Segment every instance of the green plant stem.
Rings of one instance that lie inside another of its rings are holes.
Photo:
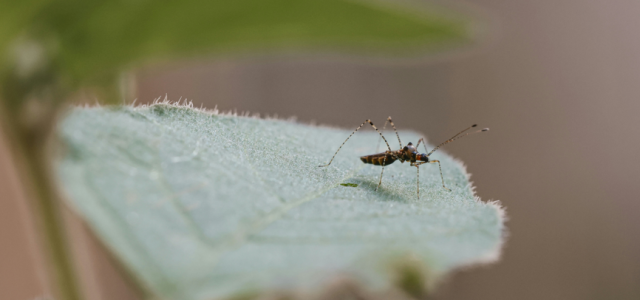
[[[29,206],[36,219],[35,224],[38,232],[39,244],[43,251],[47,265],[48,278],[52,282],[56,299],[67,300],[80,300],[79,287],[71,259],[64,228],[64,224],[60,209],[60,199],[52,179],[46,147],[46,142],[52,134],[53,115],[46,121],[41,123],[38,129],[31,129],[21,126],[14,114],[11,116],[2,112],[3,127],[10,142],[10,149],[20,171],[24,188],[29,199]]]

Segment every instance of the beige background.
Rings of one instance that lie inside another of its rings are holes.
[[[550,0],[476,0],[471,2],[497,16],[499,23],[496,41],[478,53],[445,61],[394,64],[384,63],[365,64],[319,57],[221,60],[151,68],[139,73],[138,102],[146,102],[165,93],[172,99],[187,98],[205,106],[298,117],[302,121],[353,127],[368,117],[381,124],[388,115],[393,116],[399,128],[424,132],[432,142],[438,142],[474,122],[491,128],[490,133],[453,144],[445,150],[466,162],[480,197],[486,200],[499,199],[507,207],[509,233],[502,260],[496,264],[456,273],[438,292],[436,299],[640,299],[640,174],[637,156],[640,145],[640,1]],[[4,191],[13,185],[0,179],[0,218],[2,253],[0,257],[0,293],[11,292],[9,299],[29,299],[39,291],[35,273],[27,255],[24,223],[7,211],[17,209],[17,202],[3,200],[20,196]]]

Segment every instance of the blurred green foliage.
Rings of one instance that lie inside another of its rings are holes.
[[[306,51],[338,51],[356,53],[399,53],[406,50],[432,46],[444,43],[461,42],[469,38],[469,19],[448,10],[422,4],[411,6],[392,5],[388,2],[329,0],[261,0],[205,1],[188,0],[158,1],[141,0],[131,1],[80,1],[76,0],[56,1],[33,0],[29,1],[1,1],[0,6],[0,49],[9,49],[22,38],[35,40],[48,52],[46,56],[57,74],[63,76],[61,83],[77,86],[89,83],[99,85],[118,72],[139,62],[213,53],[233,53],[260,50],[291,48]]]
[[[33,193],[33,204],[46,240],[44,251],[49,253],[49,263],[53,266],[49,274],[59,289],[58,298],[72,300],[80,298],[68,257],[62,226],[55,209],[57,193],[48,171],[47,141],[51,137],[58,113],[73,92],[85,87],[96,88],[102,102],[116,102],[118,75],[148,62],[214,54],[234,55],[240,53],[289,49],[306,52],[343,52],[355,54],[418,54],[429,48],[457,45],[471,40],[471,22],[467,16],[439,7],[417,2],[392,3],[388,0],[244,0],[222,1],[171,0],[163,1],[139,0],[57,0],[0,0],[0,123],[11,141],[13,153],[22,158],[22,167],[29,170],[26,184]]]

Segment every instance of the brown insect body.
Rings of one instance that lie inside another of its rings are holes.
[[[375,154],[362,156],[360,158],[363,163],[377,165],[382,167],[380,178],[377,189],[381,186],[384,167],[398,161],[402,163],[409,161],[411,166],[417,168],[417,194],[419,199],[420,192],[419,171],[419,166],[427,163],[430,164],[437,163],[439,168],[442,182],[442,187],[450,191],[445,185],[439,160],[430,160],[429,156],[442,146],[461,138],[476,133],[488,131],[489,127],[473,132],[464,133],[470,129],[478,126],[475,124],[465,129],[437,146],[427,154],[417,152],[417,148],[422,142],[426,151],[426,143],[422,137],[415,147],[411,142],[402,148],[402,142],[390,116],[385,123],[383,130],[387,123],[391,124],[398,138],[398,141],[402,149],[393,151],[386,139],[373,123],[369,120],[367,120],[354,130],[340,146],[331,159],[326,165],[321,165],[318,167],[326,167],[330,165],[344,144],[363,126],[368,123],[379,133],[381,138],[385,143],[387,147],[387,151]]]
[[[383,166],[389,165],[393,163],[398,160],[402,163],[406,161],[413,163],[419,161],[430,162],[427,154],[422,153],[418,153],[416,149],[410,141],[403,149],[395,151],[386,151],[384,152],[360,157],[361,161],[366,164],[380,165]]]
[[[397,160],[398,160],[397,156],[392,152],[384,152],[376,154],[368,155],[360,157],[361,161],[366,164],[381,165],[389,165],[393,163]]]

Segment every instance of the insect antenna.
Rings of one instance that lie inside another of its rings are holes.
[[[489,128],[486,128],[472,132],[471,132],[464,134],[462,134],[472,128],[476,127],[477,125],[478,124],[473,124],[473,125],[469,127],[458,133],[451,138],[442,143],[434,148],[432,151],[427,154],[427,156],[429,156],[439,148],[444,145],[454,141],[461,138],[465,137],[469,135],[487,131],[489,131]]]

